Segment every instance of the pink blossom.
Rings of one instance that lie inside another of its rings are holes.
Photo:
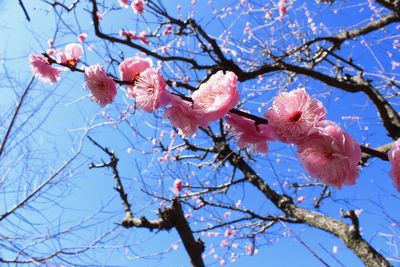
[[[167,24],[166,26],[165,24],[165,28],[162,34],[164,35],[168,35],[173,33],[173,28],[171,24]]]
[[[54,84],[60,79],[59,74],[64,71],[60,68],[56,68],[52,67],[47,58],[41,55],[40,55],[33,54],[29,56],[29,62],[34,76],[43,82],[48,83]]]
[[[131,82],[136,82],[136,78],[137,79],[139,74],[148,68],[152,67],[152,63],[151,59],[138,57],[134,57],[126,59],[125,60],[121,62],[119,66],[119,70],[121,78],[122,81]],[[128,97],[135,98],[134,87],[133,85],[127,85],[127,93]]]
[[[76,43],[71,43],[65,46],[64,52],[60,50],[56,50],[55,52],[56,56],[56,60],[58,63],[62,63],[74,68],[79,63],[79,59],[82,57],[83,53],[83,49],[81,45]]]
[[[144,11],[144,1],[142,0],[137,0],[133,1],[131,5],[133,9],[133,11],[137,14],[142,14]]]
[[[254,121],[250,119],[231,113],[229,113],[226,117],[227,122],[233,127],[233,133],[237,138],[239,147],[242,148],[246,147],[246,145],[250,145],[255,147],[255,149],[261,153],[267,153],[268,149],[267,141],[270,141],[275,139],[273,134],[270,129],[269,125],[261,124],[256,126]]]
[[[318,122],[325,119],[326,111],[321,102],[317,100],[311,99],[304,89],[299,89],[289,92],[281,92],[275,99],[271,108],[267,110],[265,115],[269,122],[269,125],[277,138],[282,142],[298,144],[304,140],[309,130]]]
[[[156,109],[160,107],[164,106],[170,102],[171,95],[166,89],[166,84],[164,79],[162,75],[160,75],[158,71],[152,68],[147,68],[146,70],[140,73],[138,78],[134,87],[134,93],[138,104],[142,108],[147,112],[152,112]]]
[[[400,139],[398,139],[394,144],[394,146],[389,150],[388,154],[389,160],[392,165],[392,169],[390,173],[390,175],[393,180],[395,186],[398,191],[400,191]]]
[[[142,33],[136,34],[135,32],[131,31],[127,31],[121,30],[119,34],[122,37],[126,37],[130,39],[136,40],[140,40],[143,43],[148,45],[150,42],[148,41],[148,37],[145,31],[140,32]]]
[[[184,137],[184,138],[188,138],[192,136],[197,130],[199,126],[198,117],[194,110],[192,108],[190,103],[181,99],[179,96],[172,95],[171,100],[171,105],[165,112],[164,116],[169,118],[173,126],[179,129],[178,134]]]
[[[127,0],[119,0],[119,3],[122,8],[128,8],[129,6],[129,1]]]
[[[246,254],[251,256],[252,255],[254,254],[254,246],[250,244],[246,244],[245,246]]]
[[[79,41],[79,42],[83,43],[87,38],[88,37],[87,33],[82,33],[77,36],[77,37]]]
[[[349,134],[344,131],[335,123],[328,121],[322,121],[313,128],[309,133],[308,137],[300,144],[297,152],[299,157],[306,169],[311,175],[336,188],[340,189],[344,185],[353,185],[358,177],[358,163],[361,158],[361,151],[360,147]]]
[[[98,104],[103,107],[112,102],[117,92],[115,82],[109,77],[107,75],[103,67],[97,64],[98,65],[93,65],[85,68],[85,72],[84,77],[86,82],[86,86],[90,89],[91,93],[91,99]]]
[[[103,14],[99,11],[97,11],[96,14],[97,19],[99,22],[102,21],[103,17]]]
[[[67,60],[71,60],[74,59],[76,60],[83,56],[83,49],[81,45],[77,43],[71,43],[67,45],[66,46],[64,50],[65,50],[65,54],[67,58]]]
[[[221,241],[220,246],[222,248],[228,247],[228,241],[225,239]]]
[[[300,203],[304,202],[306,200],[305,196],[299,196],[298,198],[297,196],[297,201]]]
[[[182,183],[183,185],[183,181],[180,179],[176,179],[174,182],[173,187],[173,191],[177,196],[180,193],[183,188]]]
[[[193,108],[198,115],[203,127],[207,125],[211,122],[222,118],[231,109],[235,107],[239,99],[239,94],[237,88],[237,76],[233,72],[227,71],[225,75],[222,71],[218,71],[216,74],[212,75],[208,81],[200,85],[200,88],[191,95],[194,102]]]

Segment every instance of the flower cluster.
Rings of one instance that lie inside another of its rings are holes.
[[[354,184],[359,175],[358,170],[358,164],[361,158],[361,148],[350,135],[333,122],[326,120],[326,111],[321,102],[310,97],[304,89],[299,89],[288,92],[281,92],[274,100],[272,105],[265,113],[268,124],[256,122],[244,113],[240,115],[230,112],[237,104],[239,100],[239,93],[237,87],[237,76],[231,71],[219,71],[213,74],[192,94],[191,98],[176,95],[169,92],[165,80],[158,70],[152,67],[153,63],[150,59],[135,56],[124,60],[119,65],[120,81],[110,77],[101,65],[93,65],[83,69],[86,86],[91,92],[91,99],[103,107],[112,102],[117,94],[116,81],[126,85],[126,95],[130,98],[135,99],[138,107],[147,112],[153,112],[161,107],[165,107],[164,117],[168,118],[173,126],[178,129],[178,133],[185,138],[193,137],[199,127],[206,127],[212,122],[225,117],[232,130],[232,134],[236,136],[239,147],[244,148],[249,146],[261,153],[267,153],[269,141],[278,140],[282,142],[297,145],[297,155],[310,175],[336,188]],[[36,77],[45,82],[54,83],[60,79],[59,74],[64,70],[51,65],[57,63],[70,69],[75,70],[83,54],[82,45],[73,43],[66,46],[64,51],[51,49],[44,56],[38,55],[30,55],[29,59],[33,73]],[[388,154],[389,159],[393,166],[390,174],[396,187],[400,192],[400,140],[398,140]],[[180,192],[178,184],[173,187],[175,192]]]
[[[306,170],[314,177],[336,188],[340,188],[344,185],[350,185],[354,184],[359,175],[358,172],[358,163],[361,158],[361,152],[360,147],[349,134],[342,130],[338,125],[333,122],[325,120],[326,111],[321,102],[310,97],[304,89],[300,89],[289,92],[281,92],[275,99],[271,107],[265,113],[272,131],[277,139],[283,142],[298,145],[297,153]]]

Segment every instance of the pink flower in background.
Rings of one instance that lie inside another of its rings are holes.
[[[234,108],[239,100],[239,94],[237,88],[237,76],[233,72],[227,71],[225,75],[221,70],[211,76],[208,81],[200,85],[200,88],[191,95],[194,102],[193,107],[195,112],[199,114],[199,118],[202,126],[207,126],[211,122],[222,118],[230,109]]]
[[[77,36],[77,37],[79,41],[79,42],[83,43],[87,38],[88,37],[87,33],[82,33]]]
[[[65,50],[65,54],[68,60],[73,59],[77,60],[78,59],[83,56],[83,49],[81,45],[77,43],[71,43],[67,45],[66,44]]]
[[[183,181],[181,179],[177,179],[174,181],[173,188],[173,192],[177,195],[182,191],[183,187]]]
[[[389,150],[388,154],[389,160],[392,165],[392,169],[390,173],[391,178],[392,178],[394,183],[397,190],[400,191],[400,139],[398,139],[395,143],[393,147]]]
[[[137,0],[133,1],[131,5],[133,9],[133,11],[137,14],[142,14],[144,11],[144,1],[142,0]]]
[[[271,129],[279,140],[286,143],[290,143],[299,144],[305,139],[309,130],[318,122],[325,119],[326,111],[321,102],[315,99],[311,99],[304,89],[298,89],[290,92],[282,92],[276,97],[271,107],[266,111],[265,115],[268,120]]]
[[[56,60],[57,62],[69,65],[69,66],[74,68],[79,62],[80,57],[82,57],[83,53],[83,49],[81,45],[76,43],[71,43],[65,46],[64,52],[60,50],[55,50]]]
[[[103,107],[112,102],[117,92],[115,82],[109,77],[107,75],[103,67],[97,64],[98,65],[93,65],[85,68],[85,72],[84,77],[86,82],[86,86],[90,89],[91,93],[91,99],[98,104]]]
[[[146,70],[140,73],[138,78],[134,87],[134,92],[136,100],[139,106],[147,112],[152,112],[156,109],[160,107],[164,106],[170,102],[171,95],[166,89],[166,84],[164,78],[160,75],[158,71],[152,68],[147,68]]]
[[[96,14],[97,19],[99,22],[103,20],[103,14],[99,11],[97,11]]]
[[[151,59],[138,57],[134,57],[126,59],[120,63],[119,68],[120,75],[122,81],[135,82],[138,77],[139,74],[148,68],[152,67],[152,63]],[[135,85],[127,85],[127,93],[128,97],[134,98],[135,96],[134,89]]]
[[[127,0],[119,0],[119,3],[122,8],[128,8],[129,6],[129,1]]]
[[[199,122],[198,122],[196,113],[194,111],[191,106],[191,103],[183,100],[178,96],[172,95],[171,100],[171,105],[165,112],[164,116],[169,118],[173,126],[179,129],[178,133],[185,138],[191,137],[197,130],[199,126]]]
[[[39,55],[33,54],[29,56],[29,62],[34,76],[43,82],[48,83],[54,84],[60,79],[59,74],[64,71],[63,70],[59,68],[55,68],[51,66],[48,60],[48,59],[41,55]]]
[[[361,158],[361,151],[360,147],[349,134],[342,130],[339,126],[332,122],[328,121],[322,121],[311,130],[307,138],[299,145],[297,153],[301,162],[304,164],[305,168],[311,175],[336,188],[340,189],[344,185],[353,185],[358,177],[358,163]]]
[[[270,130],[269,126],[261,124],[256,126],[254,121],[250,119],[231,113],[229,113],[226,117],[227,122],[233,127],[233,133],[237,138],[239,147],[242,148],[246,147],[246,145],[251,145],[255,147],[255,149],[261,153],[267,153],[268,149],[267,141],[275,140],[273,133]]]

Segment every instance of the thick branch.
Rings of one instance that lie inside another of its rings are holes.
[[[109,162],[101,164],[97,164],[92,163],[88,168],[102,168],[106,167],[112,169],[117,186],[115,188],[119,194],[122,201],[125,212],[125,216],[122,221],[122,225],[126,228],[136,227],[139,228],[145,228],[151,230],[168,230],[175,228],[179,235],[190,258],[193,267],[205,267],[203,260],[202,255],[204,251],[204,244],[200,239],[195,240],[193,233],[186,219],[181,205],[177,199],[174,199],[171,206],[167,207],[163,210],[159,210],[158,214],[159,218],[155,220],[149,220],[145,217],[135,218],[131,210],[131,205],[129,202],[127,193],[125,192],[117,166],[119,160],[113,152],[102,146],[92,138],[88,137],[93,143],[95,145],[105,152],[110,158]]]
[[[301,208],[294,204],[291,198],[285,195],[280,195],[267,185],[261,177],[243,160],[243,158],[230,149],[226,143],[219,144],[221,156],[228,159],[231,164],[241,170],[243,174],[247,177],[249,182],[254,186],[279,209],[286,215],[296,219],[308,225],[328,232],[338,237],[363,261],[365,265],[370,267],[387,266],[392,266],[389,262],[366,241],[358,234],[358,229],[354,225],[350,225],[335,219],[326,216],[320,213],[314,212]]]

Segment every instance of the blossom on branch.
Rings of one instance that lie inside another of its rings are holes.
[[[390,175],[393,180],[395,186],[398,191],[400,191],[400,139],[398,139],[394,144],[394,146],[389,150],[388,155],[389,160],[392,165],[392,169],[390,173]]]
[[[152,66],[152,62],[151,59],[147,58],[143,58],[135,56],[135,57],[128,58],[124,60],[120,63],[119,68],[120,76],[122,81],[131,82],[136,82],[136,78],[137,79],[139,74]],[[135,97],[134,89],[134,85],[127,85],[127,96],[131,98]]]
[[[122,8],[128,8],[129,6],[129,1],[127,0],[119,0],[119,3]]]
[[[87,39],[88,35],[87,33],[82,33],[77,36],[77,37],[80,43],[81,42],[82,43]]]
[[[171,105],[165,112],[164,117],[168,117],[174,127],[178,128],[178,134],[184,137],[184,138],[188,138],[192,136],[197,130],[199,126],[199,123],[197,119],[197,115],[191,106],[191,103],[183,100],[178,96],[172,95],[171,100]]]
[[[314,127],[316,123],[325,119],[326,111],[321,102],[311,98],[304,89],[299,89],[289,92],[282,92],[276,97],[271,107],[266,111],[265,115],[273,132],[281,142],[299,144],[305,139],[309,130]]]
[[[176,179],[174,182],[173,186],[173,190],[174,194],[178,195],[182,190],[183,188],[183,181],[180,179]]]
[[[239,94],[237,88],[237,76],[232,72],[228,71],[224,75],[223,71],[219,71],[211,76],[208,81],[200,85],[199,89],[192,94],[192,98],[194,102],[193,106],[194,110],[198,115],[202,126],[207,126],[211,122],[222,118],[233,108],[234,108],[239,100]]]
[[[81,45],[77,43],[71,43],[67,45],[66,46],[64,50],[65,51],[57,50],[55,51],[56,59],[57,62],[60,63],[65,64],[73,68],[75,68],[79,62],[81,57],[83,56],[83,49]]]
[[[136,84],[133,89],[136,100],[139,105],[139,107],[143,109],[147,112],[152,112],[156,109],[163,106],[167,105],[170,101],[171,97],[170,93],[166,89],[166,84],[164,79],[162,75],[156,70],[152,68],[147,68],[146,70],[140,73],[137,79]]]
[[[60,79],[59,74],[64,70],[60,68],[56,68],[52,67],[47,58],[41,55],[31,54],[29,57],[29,62],[34,76],[43,82],[48,83],[54,84]]]
[[[97,64],[85,68],[84,79],[85,77],[86,85],[91,91],[91,99],[98,104],[103,107],[112,102],[117,92],[115,82],[109,77],[107,75],[103,67]]]
[[[142,14],[144,11],[144,1],[142,0],[136,0],[134,1],[133,1],[131,5],[133,10],[136,14]]]
[[[313,128],[305,140],[299,145],[297,153],[301,162],[304,164],[305,168],[311,175],[336,188],[340,189],[344,185],[353,185],[358,177],[358,163],[361,158],[361,151],[360,147],[348,133],[344,131],[336,124],[330,121],[322,121]]]
[[[246,145],[250,145],[255,147],[255,149],[261,153],[268,153],[268,146],[267,141],[275,140],[273,133],[271,131],[269,126],[264,124],[256,125],[254,121],[250,119],[231,113],[229,113],[225,118],[229,124],[233,127],[233,133],[237,138],[239,147],[242,148],[246,147]]]

